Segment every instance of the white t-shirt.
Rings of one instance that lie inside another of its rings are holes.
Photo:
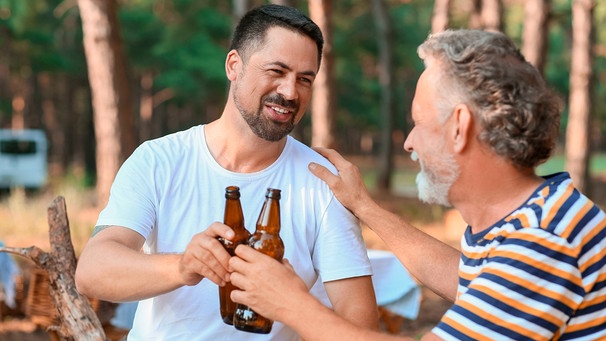
[[[334,172],[334,167],[320,155],[289,136],[282,154],[271,166],[259,172],[243,174],[229,171],[221,167],[214,159],[207,148],[203,125],[143,143],[121,167],[112,186],[109,202],[98,218],[97,225],[116,225],[130,228],[146,238],[145,253],[182,253],[193,235],[204,230],[214,221],[223,221],[225,188],[231,184],[240,187],[242,205],[247,229],[253,233],[267,187],[281,189],[281,237],[285,245],[285,257],[291,262],[297,273],[311,289],[320,274],[324,282],[353,277],[371,275],[371,269],[357,219],[338,202],[326,184],[308,171],[308,163],[312,161],[326,166]],[[218,286],[205,278],[197,286],[188,286],[140,302],[135,316],[134,325],[129,335],[129,340],[299,340],[298,335],[291,329],[275,321],[269,336],[239,331],[221,321],[219,310]]]

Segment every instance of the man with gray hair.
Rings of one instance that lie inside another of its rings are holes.
[[[594,340],[606,338],[606,214],[575,188],[567,172],[538,177],[535,171],[538,165],[548,159],[555,147],[561,112],[561,102],[547,86],[537,70],[525,61],[513,42],[502,33],[467,30],[451,30],[430,36],[417,50],[427,67],[419,79],[412,107],[414,125],[403,146],[421,166],[417,180],[420,199],[426,202],[452,206],[458,210],[468,225],[462,237],[460,251],[426,234],[375,203],[364,186],[359,169],[332,150],[318,149],[337,167],[338,175],[334,175],[322,166],[310,163],[311,172],[325,181],[344,205],[383,239],[415,278],[435,292],[454,303],[441,320],[422,340],[463,340],[480,339],[503,340]],[[306,293],[298,278],[288,265],[284,266],[246,247],[239,247],[230,263],[233,269],[232,282],[243,290],[232,293],[233,300],[245,303],[264,314],[292,326],[307,340],[390,340],[396,338],[359,328],[330,313]],[[261,271],[269,275],[254,278]]]

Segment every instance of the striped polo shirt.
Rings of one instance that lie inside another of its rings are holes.
[[[545,177],[545,181],[525,203],[505,218],[481,233],[472,234],[469,225],[461,241],[462,256],[459,267],[459,283],[456,301],[432,332],[446,340],[606,340],[606,214],[586,197],[575,189],[567,172]]]

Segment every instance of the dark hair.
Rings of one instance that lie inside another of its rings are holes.
[[[430,36],[418,49],[419,56],[428,64],[435,62],[442,72],[437,86],[440,98],[436,99],[444,115],[449,115],[456,104],[465,103],[483,127],[478,139],[490,146],[495,153],[507,159],[517,168],[533,168],[547,160],[555,147],[559,129],[562,107],[562,101],[546,84],[538,70],[527,62],[511,39],[502,33],[476,30],[449,30]]]
[[[258,7],[247,12],[242,18],[235,29],[231,43],[230,50],[236,50],[246,61],[250,52],[254,51],[264,43],[266,33],[268,29],[276,26],[282,27],[300,33],[309,37],[316,43],[318,54],[318,65],[320,65],[324,41],[320,28],[308,17],[296,9],[291,7],[270,4]]]

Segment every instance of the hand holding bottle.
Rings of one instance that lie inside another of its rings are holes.
[[[281,191],[277,189],[268,188],[265,196],[265,200],[257,221],[255,231],[248,240],[248,246],[276,260],[281,261],[284,254],[284,245],[279,235],[281,227],[280,216],[280,208],[279,201],[281,197]],[[271,332],[273,321],[259,314],[246,305],[238,304],[234,314],[233,324],[236,329],[255,333],[266,334]],[[263,272],[257,274],[263,277]]]
[[[217,238],[221,237],[227,239],[231,239],[235,236],[233,230],[228,226],[218,222],[214,222],[205,230],[193,236],[181,257],[179,264],[179,270],[183,279],[183,285],[195,285],[200,282],[204,277],[219,285],[224,285],[229,278],[228,269],[228,263],[231,256],[223,247]]]
[[[283,320],[285,311],[292,309],[297,309],[302,296],[308,295],[309,290],[301,278],[297,275],[289,262],[285,259],[280,262],[245,245],[242,245],[236,248],[236,256],[230,260],[231,280],[234,285],[239,288],[232,292],[232,300],[250,307],[256,312],[272,320]]]

